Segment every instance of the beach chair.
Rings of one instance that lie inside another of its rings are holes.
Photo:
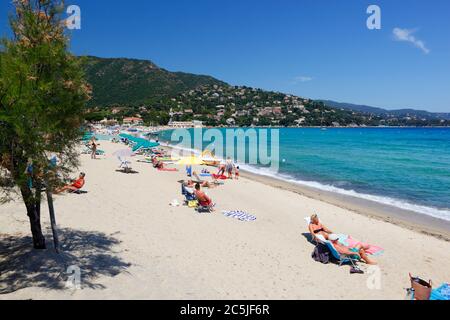
[[[338,261],[339,265],[340,266],[341,266],[346,263],[350,263],[354,268],[359,269],[356,263],[360,260],[352,257],[352,255],[348,255],[340,254],[333,245],[330,241],[326,241],[323,237],[324,243],[328,248],[332,254],[334,258]]]
[[[181,184],[181,188],[182,190],[181,192],[184,197],[185,195],[185,199],[186,203],[190,201],[194,201],[197,200],[194,193],[189,192],[183,184]]]
[[[119,169],[122,169],[125,173],[133,171],[132,170],[131,166],[131,162],[119,156],[118,159],[120,162]]]

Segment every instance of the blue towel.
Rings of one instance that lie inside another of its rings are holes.
[[[448,284],[443,284],[442,286],[436,289],[432,290],[430,300],[444,300],[449,301],[450,299],[450,285]]]

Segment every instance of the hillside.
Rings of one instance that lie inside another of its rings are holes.
[[[193,89],[201,85],[222,85],[225,83],[212,77],[179,72],[170,72],[159,67],[150,61],[142,60],[120,58],[114,59],[99,58],[90,56],[81,57],[83,64],[87,81],[93,86],[93,98],[88,105],[92,106],[125,105],[138,105],[147,103],[150,99],[175,95],[185,91]]]
[[[93,88],[93,99],[89,102],[87,120],[97,121],[105,118],[120,120],[124,117],[140,115],[147,124],[167,124],[170,120],[177,121],[199,120],[210,126],[352,126],[441,126],[450,125],[450,117],[446,118],[424,111],[388,111],[384,109],[325,101],[315,101],[303,97],[242,86],[232,86],[212,77],[179,72],[171,72],[161,68],[150,61],[120,58],[116,59],[107,59],[88,56],[81,57],[87,79]]]
[[[417,110],[409,108],[393,110],[389,110],[381,108],[373,107],[365,105],[360,105],[348,103],[344,103],[327,100],[319,100],[325,103],[325,104],[334,108],[337,108],[365,113],[377,115],[385,117],[413,117],[431,120],[441,119],[446,120],[450,120],[450,113],[434,113],[423,110]]]

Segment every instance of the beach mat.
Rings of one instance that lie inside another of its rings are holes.
[[[161,168],[163,169],[158,169],[158,171],[173,172],[178,172],[178,169],[174,168]]]
[[[234,210],[232,211],[222,211],[222,214],[227,217],[235,218],[241,221],[255,221],[256,219],[256,217],[255,216],[250,214],[243,211],[238,210]]]

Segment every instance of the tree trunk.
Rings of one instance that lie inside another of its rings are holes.
[[[35,249],[46,249],[45,239],[42,233],[40,218],[40,202],[33,198],[32,192],[28,186],[22,186],[21,189],[22,197],[24,201],[27,210],[27,214],[29,218],[33,240],[33,245]]]
[[[47,183],[47,198],[49,209],[50,218],[52,231],[53,235],[55,251],[59,254],[59,241],[57,232],[57,228],[55,214],[54,210],[52,193]]]

